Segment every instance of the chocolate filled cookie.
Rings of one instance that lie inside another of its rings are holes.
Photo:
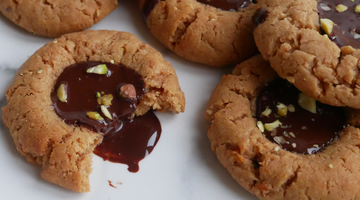
[[[139,0],[140,4],[142,15],[152,34],[164,45],[182,57],[192,61],[215,67],[219,67],[231,64],[235,64],[248,58],[257,52],[252,32],[256,25],[251,18],[258,7],[256,1],[248,0],[223,1],[219,0],[213,0],[209,1],[203,0],[186,0],[182,1],[172,0]]]
[[[298,0],[292,1],[279,1],[261,0],[257,3],[263,7],[254,17],[258,24],[257,28],[254,31],[255,40],[259,50],[266,60],[269,60],[271,65],[279,75],[282,78],[286,79],[292,83],[300,90],[320,102],[336,106],[347,106],[358,109],[360,108],[360,79],[358,67],[360,56],[360,51],[356,49],[360,46],[359,27],[360,27],[359,12],[359,1],[347,1],[325,0],[314,1],[310,0],[302,1]]]
[[[83,1],[77,0],[51,0],[47,1],[33,0],[2,0],[0,3],[0,12],[6,17],[14,23],[28,31],[37,35],[52,37],[57,37],[67,33],[81,31],[91,27],[103,19],[118,6],[117,0],[105,0],[99,1],[87,0]]]
[[[18,150],[28,161],[37,165],[43,169],[41,176],[46,180],[77,192],[86,192],[90,191],[89,178],[91,171],[91,156],[93,151],[104,159],[129,165],[129,171],[136,172],[138,169],[137,162],[149,154],[158,141],[161,130],[160,124],[156,117],[151,110],[170,111],[177,113],[184,111],[185,102],[184,95],[180,88],[176,74],[170,63],[164,60],[161,54],[148,45],[143,43],[133,34],[123,32],[105,31],[87,31],[65,35],[47,44],[30,57],[20,68],[6,92],[7,104],[2,110],[2,118],[5,125],[9,129]],[[136,153],[143,150],[141,157]],[[115,147],[112,141],[118,142]],[[103,146],[112,147],[110,150]],[[120,141],[118,134],[122,134]]]
[[[212,149],[221,163],[240,185],[261,199],[355,199],[359,194],[358,188],[360,172],[358,160],[360,156],[358,149],[360,141],[359,118],[359,111],[330,106],[319,102],[298,90],[289,82],[279,78],[266,61],[260,56],[256,56],[238,65],[231,75],[225,75],[220,83],[213,92],[207,105],[205,117],[211,124],[208,130],[208,136],[210,140]]]

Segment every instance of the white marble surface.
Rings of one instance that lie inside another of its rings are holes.
[[[166,199],[179,200],[216,200],[220,199],[233,200],[255,200],[256,198],[239,186],[219,163],[211,150],[206,134],[206,121],[202,118],[206,103],[213,89],[221,79],[222,74],[231,72],[231,68],[216,69],[207,67],[184,60],[164,47],[154,39],[141,19],[136,0],[122,0],[118,8],[112,14],[91,29],[108,29],[131,32],[135,34],[143,41],[151,45],[161,52],[167,60],[171,62],[177,72],[182,89],[185,93],[187,103],[185,113],[177,115],[169,113],[157,113],[162,125],[162,135],[152,154],[140,162],[140,170],[137,174],[128,172],[126,165],[105,162],[100,158],[94,155],[93,162],[93,172],[91,176],[91,192],[86,194],[79,194],[46,182],[40,176],[40,169],[33,165],[26,162],[17,151],[8,130],[0,123],[0,160],[1,164],[0,177],[0,199],[13,200],[21,199],[52,200],[60,199],[75,200],[108,200],[112,199],[135,200],[145,199],[152,200]],[[39,37],[28,33],[10,22],[0,15],[0,102],[2,107],[6,104],[4,92],[16,71],[29,56],[51,39]],[[108,180],[112,181],[117,188],[109,187]]]

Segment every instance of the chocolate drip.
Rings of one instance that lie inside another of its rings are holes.
[[[355,0],[353,1],[349,0],[343,1],[345,0],[319,0],[317,8],[320,19],[329,19],[335,23],[333,30],[330,35],[330,39],[338,46],[340,47],[349,45],[355,48],[360,48],[360,13],[355,12],[355,7],[360,4],[360,0]],[[341,4],[347,6],[347,10],[341,12],[337,12],[336,7]]]
[[[129,171],[134,172],[138,170],[138,162],[151,152],[160,137],[161,129],[160,123],[156,117],[151,111],[143,117],[138,117],[132,118],[138,102],[145,93],[145,85],[141,76],[127,66],[105,63],[108,69],[107,74],[103,75],[99,74],[87,73],[87,69],[104,63],[96,62],[83,62],[67,67],[59,77],[51,96],[53,103],[54,110],[65,123],[77,126],[82,126],[96,132],[100,132],[104,133],[104,142],[96,148],[95,152],[97,155],[113,162],[123,163],[129,165]],[[97,100],[99,96],[109,95],[110,93],[113,97],[110,106],[106,106],[111,115],[112,119],[110,119],[104,115]],[[136,91],[136,98],[132,99],[123,97],[120,93],[120,87],[126,84],[130,84],[134,86]],[[65,85],[67,97],[67,102],[60,101],[57,95],[57,90],[61,84]],[[92,119],[87,116],[87,112],[98,112],[104,120],[98,120]],[[156,136],[155,141],[153,137],[154,133]],[[112,141],[107,141],[109,137]],[[116,156],[121,155],[121,159]],[[137,147],[136,149],[131,147]]]
[[[256,102],[256,118],[264,124],[269,123],[279,120],[282,124],[277,128],[272,131],[264,131],[265,136],[271,141],[280,145],[283,149],[303,154],[311,154],[316,153],[324,149],[328,145],[337,137],[339,132],[346,126],[346,116],[341,107],[335,107],[316,102],[316,114],[310,112],[302,108],[298,103],[298,99],[300,92],[292,85],[285,80],[281,79],[272,82],[261,91]],[[277,109],[278,102],[287,105],[285,106],[293,105],[295,109],[295,112],[288,111],[286,116],[280,116],[277,114],[278,108]],[[270,115],[266,116],[262,115],[262,112],[268,107],[272,111]],[[276,137],[282,137],[284,139],[280,144],[273,139]]]

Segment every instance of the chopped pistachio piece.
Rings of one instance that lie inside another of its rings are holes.
[[[277,103],[279,104],[277,106],[278,110],[277,114],[281,116],[286,116],[287,114],[287,110],[288,110],[286,105],[281,103]]]
[[[303,93],[300,93],[299,96],[298,102],[301,107],[306,110],[312,113],[316,114],[316,100],[310,97]]]
[[[99,74],[103,75],[107,74],[108,69],[107,68],[105,64],[102,64],[95,66],[88,69],[87,70],[86,72],[89,73]]]
[[[98,91],[96,94],[96,97],[101,97],[101,95]]]
[[[88,112],[86,113],[88,117],[92,119],[101,121],[104,120],[102,116],[97,112]]]
[[[314,148],[316,148],[320,147],[316,144],[312,146],[316,147]]]
[[[278,143],[279,144],[285,144],[286,142],[285,138],[281,136],[275,136],[274,139],[274,141]]]
[[[104,95],[102,96],[97,98],[97,103],[100,105],[104,105],[109,106],[113,103],[110,102],[113,100],[113,95],[111,94],[106,94],[108,95]]]
[[[281,122],[278,120],[275,121],[271,123],[265,123],[264,126],[267,131],[272,131],[277,128],[281,125]]]
[[[320,6],[322,10],[326,11],[330,11],[331,9],[327,4],[321,3],[320,2]]]
[[[264,116],[269,116],[271,114],[272,110],[268,107],[266,107],[266,109],[260,114]]]
[[[108,118],[112,120],[113,119],[110,113],[107,108],[103,105],[100,106],[100,107],[103,114]]]
[[[321,27],[325,32],[328,35],[330,35],[333,29],[334,23],[334,22],[329,19],[320,19]]]
[[[336,10],[339,12],[343,12],[347,10],[348,8],[348,7],[342,4],[338,4],[336,7]]]
[[[296,137],[294,133],[293,132],[289,132],[289,135],[294,138]]]
[[[280,147],[278,146],[276,146],[274,150],[275,152],[276,150],[276,152],[280,150]]]
[[[288,107],[289,112],[295,112],[295,108],[294,105],[290,104]]]
[[[332,169],[334,166],[331,164],[329,164],[329,167]]]
[[[63,102],[67,102],[67,95],[66,91],[65,84],[61,84],[58,89],[57,91],[57,95],[60,101]]]
[[[360,11],[360,5],[357,5],[355,8],[355,12],[359,13]]]
[[[259,131],[264,132],[264,126],[262,122],[261,121],[257,121],[257,127],[261,130]]]
[[[44,69],[41,69],[37,71],[40,75],[41,74],[43,70]]]
[[[292,147],[295,148],[296,148],[297,144],[296,143],[292,143]]]

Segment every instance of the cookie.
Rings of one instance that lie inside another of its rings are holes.
[[[355,127],[359,125],[359,110],[350,110],[346,127],[341,127],[345,120],[341,117],[337,119],[334,118],[342,108],[325,105],[316,102],[315,113],[311,113],[314,99],[301,97],[303,93],[298,91],[301,102],[297,102],[297,95],[292,105],[285,101],[274,101],[273,97],[282,100],[286,95],[280,95],[282,91],[288,94],[287,89],[293,87],[282,78],[280,83],[276,83],[279,79],[268,63],[263,60],[260,56],[256,56],[238,65],[231,75],[224,75],[222,80],[213,92],[207,105],[205,117],[211,124],[208,129],[208,135],[212,149],[221,163],[241,186],[261,199],[356,199],[359,194],[358,188],[360,172],[358,169],[360,165],[357,161],[360,157],[358,145],[360,141],[360,130]],[[324,133],[319,132],[331,126],[335,132],[325,133],[330,137],[322,141]],[[281,123],[266,123],[266,120],[277,120]],[[315,131],[304,137],[305,131]],[[293,124],[287,123],[289,118],[294,119]],[[271,96],[269,91],[275,92],[275,96]],[[328,110],[322,106],[332,107]],[[322,114],[324,118],[316,118]],[[302,124],[306,119],[308,124]],[[307,116],[302,114],[307,111]],[[340,117],[348,112],[343,112]],[[311,130],[314,127],[318,129]]]
[[[184,95],[180,88],[176,74],[170,63],[164,60],[161,54],[148,45],[143,43],[133,34],[122,32],[101,30],[103,31],[87,31],[69,34],[63,36],[47,44],[30,57],[20,68],[6,92],[7,104],[2,110],[2,118],[5,125],[9,129],[18,150],[28,161],[37,165],[43,169],[41,176],[46,180],[77,192],[86,192],[90,191],[89,176],[91,172],[91,155],[95,148],[103,139],[104,131],[109,121],[100,118],[108,118],[107,110],[114,119],[131,115],[133,118],[133,111],[137,116],[147,114],[149,110],[154,109],[161,111],[183,112],[185,104]],[[81,85],[84,79],[97,77],[98,84],[109,84],[112,73],[120,78],[126,76],[115,73],[117,68],[124,71],[133,71],[135,82],[128,81],[135,87],[123,84],[119,88],[119,95],[127,99],[116,100],[116,95],[112,98],[108,98],[110,93],[106,87],[93,94],[92,99],[84,93],[91,87],[91,83],[87,87],[83,86],[83,91],[71,92],[77,84]],[[99,113],[95,114],[96,110],[86,110],[87,118],[94,120],[87,124],[78,119],[72,123],[60,113],[72,108],[68,106],[75,102],[80,107],[93,100],[99,103]],[[65,71],[70,70],[70,75],[78,72],[71,71],[74,67],[78,69],[79,65],[94,65],[85,71],[85,77],[79,77],[78,83],[72,84],[64,82],[57,83],[58,78],[62,76]],[[111,110],[118,106],[118,101],[127,102],[129,112],[124,111],[125,114],[116,116]],[[104,67],[96,67],[107,65],[107,74],[102,74]],[[74,95],[80,95],[81,99],[77,99],[73,100]],[[142,88],[142,92],[138,91],[134,93],[133,89]],[[60,100],[65,104],[58,104]],[[142,84],[137,85],[136,81]]]
[[[359,45],[356,31],[358,26],[357,14],[355,10],[356,6],[359,2],[343,2],[348,9],[340,12],[336,10],[337,1],[328,0],[328,1],[297,0],[293,1],[279,0],[273,1],[267,0],[261,0],[257,3],[263,7],[254,18],[259,24],[254,31],[254,37],[259,50],[266,60],[270,61],[271,65],[279,75],[282,78],[286,79],[294,84],[297,88],[313,98],[324,103],[336,106],[347,106],[358,109],[360,108],[360,79],[358,70],[358,66],[360,55],[360,51],[356,49]],[[339,20],[347,18],[348,21],[341,23]],[[320,20],[323,27],[320,27]],[[331,20],[327,18],[333,16]],[[348,22],[353,24],[348,26]]]
[[[103,19],[116,8],[118,4],[117,0],[110,0],[96,1],[88,0],[84,1],[58,0],[49,1],[29,0],[18,0],[14,1],[10,0],[2,0],[0,3],[0,12],[6,17],[14,23],[28,31],[37,35],[52,37],[58,37],[64,34],[74,32],[81,31],[91,27]]]
[[[232,64],[236,64],[256,54],[257,50],[253,38],[252,32],[255,26],[251,18],[258,6],[250,0],[225,1],[215,0],[210,1],[202,0],[185,0],[181,1],[173,0],[139,0],[143,18],[152,34],[164,45],[183,58],[210,66],[215,67],[219,67]]]

